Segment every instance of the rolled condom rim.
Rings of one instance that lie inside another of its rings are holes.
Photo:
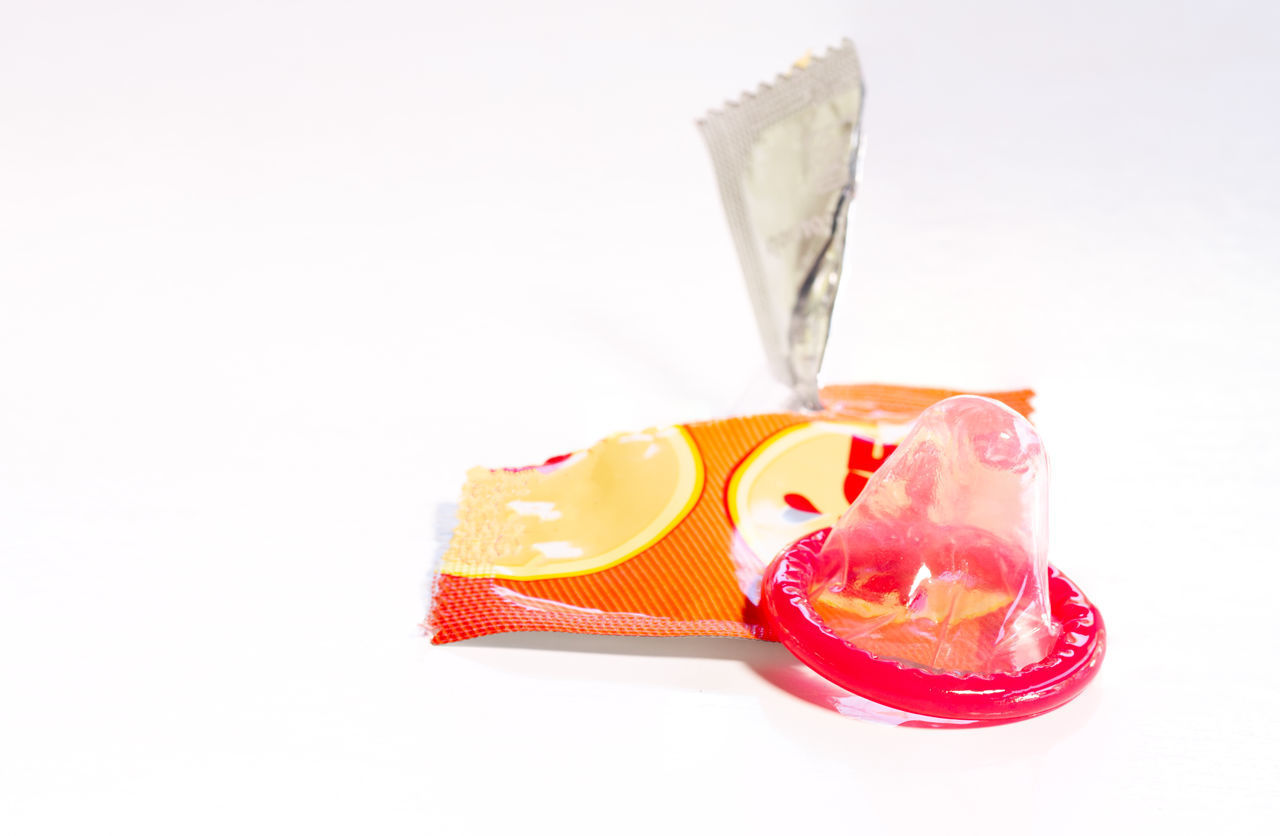
[[[1048,566],[1050,614],[1060,630],[1046,658],[1010,673],[984,674],[940,673],[879,657],[848,642],[829,628],[808,596],[818,553],[831,528],[825,528],[804,536],[781,551],[766,570],[760,594],[766,618],[777,639],[803,663],[836,685],[880,704],[921,715],[960,720],[1009,721],[1029,718],[1059,707],[1076,697],[1095,676],[1105,654],[1105,626],[1101,615],[1079,587],[1053,566]]]

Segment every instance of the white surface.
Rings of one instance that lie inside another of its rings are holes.
[[[4,4],[0,26],[0,829],[6,833],[459,832],[987,832],[1268,831],[1277,812],[1275,433],[1280,200],[1278,15],[1272,4],[649,3],[615,4],[223,3]],[[1053,559],[1082,584],[1107,615],[1112,647],[1096,685],[1074,705],[1032,722],[966,733],[908,730],[840,717],[770,684],[787,659],[778,647],[744,642],[516,637],[434,648],[418,635],[437,502],[452,499],[467,466],[528,463],[626,428],[727,413],[763,365],[695,116],[844,33],[858,41],[868,79],[868,155],[826,378],[980,387],[1033,385],[1055,469]]]

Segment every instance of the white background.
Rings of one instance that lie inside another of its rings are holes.
[[[0,7],[0,829],[7,833],[1027,832],[1158,830],[1261,832],[1277,814],[1276,383],[1280,200],[1280,15],[1270,3],[665,2],[579,3],[4,2]],[[452,501],[468,466],[534,463],[612,432],[733,411],[764,367],[696,116],[846,33],[858,42],[867,78],[869,147],[825,378],[987,388],[1032,385],[1055,472],[1052,558],[1086,589],[1108,618],[1111,649],[1096,684],[1071,706],[1031,722],[981,731],[914,731],[839,715],[774,685],[791,667],[781,647],[748,641],[514,636],[433,648],[420,634],[439,503]]]

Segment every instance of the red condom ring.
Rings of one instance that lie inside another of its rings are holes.
[[[1046,658],[1012,673],[958,675],[937,673],[877,657],[839,637],[824,622],[809,598],[817,557],[831,529],[827,528],[805,536],[782,551],[769,566],[763,579],[762,596],[765,614],[775,635],[793,655],[824,678],[852,692],[886,706],[939,718],[999,721],[1026,719],[1057,708],[1074,698],[1095,676],[1105,653],[1105,627],[1100,614],[1076,585],[1052,566],[1048,568],[1050,612],[1060,631]]]

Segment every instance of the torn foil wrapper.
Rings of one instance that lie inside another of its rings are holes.
[[[848,40],[820,57],[802,59],[788,72],[714,111],[698,122],[714,162],[719,189],[759,327],[771,374],[793,390],[797,407],[819,408],[817,378],[827,341],[833,305],[840,278],[849,209],[855,193],[863,96],[862,74],[854,45]]]

